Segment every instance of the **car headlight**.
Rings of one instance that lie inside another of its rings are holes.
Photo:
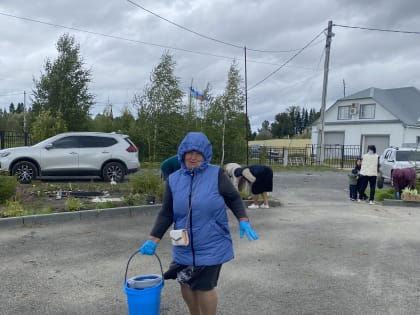
[[[11,153],[12,152],[1,152],[0,155],[1,158],[9,156]]]

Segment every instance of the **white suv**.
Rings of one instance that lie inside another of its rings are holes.
[[[377,184],[378,188],[382,188],[384,180],[388,180],[392,182],[392,173],[394,169],[407,168],[411,168],[415,167],[417,171],[420,170],[420,148],[408,147],[404,147],[400,148],[396,147],[392,147],[385,149],[380,157],[379,162],[380,166],[377,180]]]
[[[56,135],[32,146],[26,147],[18,147],[0,150],[0,171],[5,171],[12,175],[16,176],[19,182],[24,183],[29,183],[34,179],[38,177],[51,176],[88,176],[93,177],[98,176],[107,181],[114,181],[119,182],[123,180],[126,174],[135,172],[139,169],[140,165],[138,157],[138,149],[128,136],[115,133],[85,132],[69,132]]]

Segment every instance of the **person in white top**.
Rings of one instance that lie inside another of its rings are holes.
[[[368,184],[370,188],[369,200],[369,204],[375,204],[374,200],[376,184],[377,177],[379,166],[379,157],[376,153],[376,149],[375,145],[368,145],[367,153],[363,155],[361,167],[360,172],[360,182],[361,180],[360,187],[359,195],[363,196]],[[360,199],[357,201],[361,201]]]

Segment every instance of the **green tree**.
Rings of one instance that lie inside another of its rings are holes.
[[[160,62],[154,69],[150,77],[150,83],[146,86],[142,95],[135,95],[133,103],[137,108],[138,112],[137,129],[141,136],[139,140],[144,144],[144,156],[154,161],[166,158],[167,150],[171,150],[171,155],[184,135],[186,130],[184,119],[180,119],[185,112],[185,107],[182,102],[183,93],[180,87],[179,79],[174,75],[175,63],[172,56],[166,51],[161,57]]]
[[[229,69],[227,82],[223,95],[215,97],[214,101],[210,102],[209,108],[206,114],[205,130],[213,144],[214,152],[214,159],[220,161],[219,164],[224,164],[225,160],[226,150],[229,150],[229,160],[244,160],[246,144],[246,118],[244,112],[244,107],[245,95],[243,81],[236,61],[233,61]]]
[[[130,130],[133,126],[135,123],[135,119],[132,114],[126,106],[123,111],[121,115],[115,118],[114,117],[114,121],[113,125],[115,129],[114,131],[121,133],[128,134]]]
[[[92,121],[91,126],[88,130],[103,132],[110,132],[115,131],[114,126],[114,120],[112,108],[112,104],[108,103],[105,108],[101,114],[97,114],[93,120]]]
[[[44,111],[37,116],[31,126],[32,142],[36,143],[54,135],[67,131],[66,123],[63,118],[61,113],[56,114],[52,114],[49,110]]]
[[[279,138],[290,137],[294,135],[294,129],[293,122],[289,114],[285,112],[281,113],[280,113],[275,116],[275,120],[271,125],[271,131],[273,135],[275,138]]]
[[[9,113],[11,114],[15,113],[15,106],[13,102],[9,105]]]
[[[87,129],[90,118],[89,112],[93,104],[94,96],[88,92],[88,85],[91,80],[91,70],[84,69],[84,63],[80,53],[80,47],[75,41],[74,37],[64,33],[59,39],[56,45],[58,56],[54,62],[47,58],[44,71],[39,80],[33,79],[36,88],[32,92],[33,96],[32,111],[35,116],[39,115],[42,111],[48,111],[54,116],[61,114],[66,123],[68,129],[74,131]]]
[[[262,128],[260,129],[258,129],[258,134],[256,138],[258,140],[263,140],[272,139],[272,134],[270,125],[269,121],[265,120],[262,124]]]

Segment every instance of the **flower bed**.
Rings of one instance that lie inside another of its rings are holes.
[[[405,192],[403,192],[401,198],[404,201],[416,202],[420,202],[420,195],[416,195]]]

